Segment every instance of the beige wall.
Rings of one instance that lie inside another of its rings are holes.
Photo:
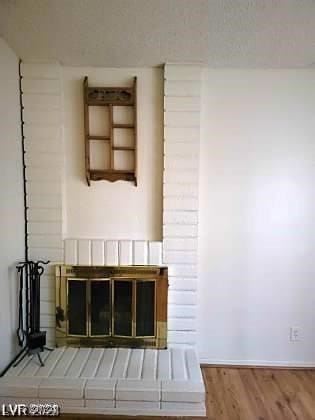
[[[270,364],[315,365],[314,343],[315,339],[315,267],[314,260],[315,238],[315,197],[314,193],[315,177],[315,88],[315,70],[286,70],[208,70],[203,92],[203,98],[200,182],[200,247],[199,351],[202,360],[208,362]],[[291,343],[289,339],[291,326],[300,328],[300,341]]]
[[[66,168],[65,185],[65,198],[66,218],[64,228],[65,237],[85,238],[134,239],[159,240],[162,234],[162,181],[163,137],[163,69],[132,69],[63,67],[65,161]],[[133,76],[138,76],[138,188],[131,183],[120,181],[113,183],[104,181],[92,182],[92,186],[88,187],[85,180],[84,157],[84,139],[82,81],[85,75],[89,76],[89,84],[118,86],[131,84]]]

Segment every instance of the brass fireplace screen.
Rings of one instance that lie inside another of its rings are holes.
[[[119,346],[157,348],[167,348],[167,300],[168,276],[166,267],[150,266],[80,266],[58,265],[56,269],[56,346],[85,346],[112,347]]]

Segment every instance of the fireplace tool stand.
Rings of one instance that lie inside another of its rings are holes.
[[[46,331],[40,331],[40,278],[44,271],[44,266],[50,262],[38,261],[27,261],[18,264],[17,268],[19,283],[19,322],[17,331],[17,335],[19,344],[23,348],[17,359],[12,366],[16,367],[26,356],[36,354],[41,366],[44,366],[40,353],[45,349],[50,351],[53,350],[46,347]]]

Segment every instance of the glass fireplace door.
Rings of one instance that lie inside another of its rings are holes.
[[[156,282],[154,279],[150,280],[132,279],[113,279],[113,294],[112,298],[113,326],[113,335],[119,337],[127,337],[142,338],[147,337],[154,338],[156,335]]]
[[[88,316],[87,311],[87,284],[86,279],[77,279],[68,279],[67,286],[68,305],[67,310],[67,331],[69,336],[87,336],[87,320]]]
[[[90,316],[89,335],[93,337],[100,336],[109,336],[111,333],[111,285],[110,279],[90,279],[90,285],[89,308]]]
[[[88,337],[109,336],[111,333],[111,292],[110,279],[76,279],[68,279],[67,290],[68,297],[67,320],[67,335],[72,336]]]
[[[133,295],[134,297],[133,289],[134,289],[132,280],[127,280],[113,280],[113,299],[112,297],[113,304],[112,308],[113,314],[113,335],[117,336],[126,337],[133,337]]]
[[[67,335],[70,337],[95,338],[103,339],[111,337],[115,337],[124,339],[131,338],[136,338],[143,339],[150,338],[155,339],[157,332],[157,307],[156,303],[157,295],[157,285],[155,279],[130,278],[69,278],[67,281],[67,294],[68,298],[67,315]]]
[[[138,280],[136,283],[136,337],[154,337],[156,334],[155,328],[156,322],[156,284],[155,280]]]

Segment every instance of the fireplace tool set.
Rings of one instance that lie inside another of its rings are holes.
[[[38,261],[27,261],[18,264],[16,268],[17,268],[19,283],[19,301],[18,320],[19,320],[17,332],[18,342],[23,349],[18,358],[14,363],[13,366],[17,366],[27,355],[36,354],[42,367],[44,365],[42,360],[40,354],[44,349],[51,350],[45,347],[46,343],[46,331],[40,331],[40,278],[44,271],[44,266],[50,262]]]

